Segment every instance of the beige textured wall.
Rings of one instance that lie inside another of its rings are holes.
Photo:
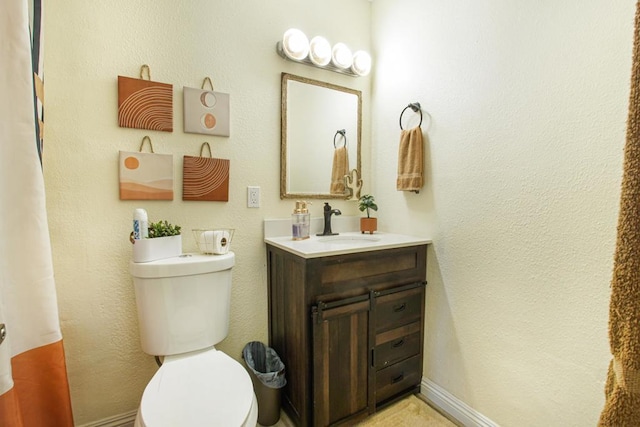
[[[46,139],[44,165],[54,262],[75,419],[80,424],[134,410],[156,363],[139,348],[133,290],[128,273],[130,219],[133,207],[144,206],[152,218],[165,218],[185,226],[184,250],[196,250],[189,229],[209,225],[236,227],[234,284],[230,336],[218,347],[237,358],[247,340],[267,340],[266,284],[261,219],[288,216],[292,202],[279,200],[279,74],[284,71],[364,90],[365,120],[363,128],[364,154],[365,186],[377,196],[381,229],[434,237],[429,273],[425,376],[502,426],[593,426],[601,407],[604,375],[608,358],[606,323],[629,81],[633,15],[633,2],[510,2],[505,0],[450,2],[416,0],[246,1],[114,1],[104,4],[71,0],[46,4]],[[275,41],[291,26],[367,49],[371,42],[376,63],[370,100],[367,79],[354,79],[285,62],[274,53]],[[174,84],[175,130],[172,134],[118,128],[116,75],[136,76],[142,63],[150,64],[153,79]],[[174,153],[177,198],[172,202],[119,202],[117,188],[117,151],[136,150],[143,135],[150,134],[157,152]],[[399,193],[394,188],[399,111],[410,101],[420,101],[433,118],[429,131],[427,187],[418,195]],[[205,76],[211,76],[217,89],[231,93],[232,137],[220,139],[182,133],[181,86],[198,87]],[[232,159],[229,203],[181,202],[180,185],[182,154],[194,154],[203,140],[209,140],[216,156]],[[262,186],[261,209],[246,209],[246,185]],[[353,204],[335,202],[346,213],[356,213]],[[320,216],[321,203],[316,202],[311,214]]]
[[[356,48],[370,49],[370,2],[363,0],[300,1],[296,0],[246,0],[241,2],[201,0],[159,0],[92,2],[72,0],[46,3],[46,137],[44,165],[48,209],[60,311],[75,420],[78,425],[136,409],[143,390],[156,368],[153,358],[142,353],[139,343],[134,295],[128,269],[131,247],[128,239],[133,208],[145,207],[153,220],[165,218],[184,227],[183,243],[185,252],[197,250],[190,229],[209,226],[228,226],[236,229],[233,248],[238,258],[234,273],[230,335],[218,347],[237,359],[246,341],[267,339],[266,273],[262,228],[262,218],[280,218],[289,216],[294,202],[279,200],[280,118],[280,72],[286,72],[364,90],[365,113],[363,141],[369,141],[369,78],[358,79],[283,61],[275,52],[275,44],[288,27],[298,27],[309,35],[322,34],[334,41],[342,41]],[[167,133],[121,128],[117,127],[117,75],[138,76],[141,64],[150,64],[152,80],[174,84],[174,133]],[[117,156],[118,150],[137,150],[143,136],[149,134],[156,152],[174,154],[175,198],[172,202],[119,201]],[[231,93],[231,138],[211,137],[182,133],[182,86],[199,87],[205,75],[211,77],[217,90]],[[230,202],[182,202],[181,197],[182,155],[198,153],[201,142],[209,141],[215,156],[231,159]],[[246,186],[261,186],[261,209],[246,209]],[[333,204],[347,214],[356,214],[354,203],[338,202]],[[312,216],[321,216],[322,203],[316,202],[312,208]],[[370,172],[369,149],[365,147],[363,165]]]
[[[501,426],[594,426],[603,404],[603,385],[609,357],[607,330],[609,291],[615,237],[630,75],[634,1],[504,1],[374,0],[372,10],[373,46],[377,56],[372,118],[374,184],[382,226],[392,230],[433,236],[434,245],[429,255],[425,376]],[[400,110],[412,101],[420,101],[433,120],[429,129],[427,186],[419,195],[399,193],[393,188],[399,131],[397,121]]]

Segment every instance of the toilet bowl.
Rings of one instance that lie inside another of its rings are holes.
[[[254,427],[257,422],[258,410],[256,398],[253,392],[251,379],[245,369],[237,362],[221,351],[212,349],[190,354],[166,357],[163,364],[145,388],[134,426],[139,427],[178,427],[223,426]]]
[[[225,338],[228,334],[231,285],[231,272],[235,259],[233,252],[223,255],[209,255],[187,254],[172,258],[144,263],[129,263],[134,282],[142,349],[147,354],[165,357],[163,363],[144,390],[134,425],[138,427],[203,427],[210,426],[233,427],[253,427],[257,424],[258,407],[250,375],[241,364],[213,346]]]

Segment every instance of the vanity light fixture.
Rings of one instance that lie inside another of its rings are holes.
[[[282,57],[288,60],[357,77],[358,76],[365,76],[369,74],[371,69],[371,57],[367,52],[360,50],[353,54],[347,45],[343,43],[337,43],[332,47],[324,37],[318,36],[313,37],[310,43],[307,37],[301,30],[292,28],[286,31],[281,41],[276,44],[276,51]]]

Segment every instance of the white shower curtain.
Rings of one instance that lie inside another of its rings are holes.
[[[0,324],[6,325],[6,337],[0,345],[0,427],[58,427],[73,426],[67,376],[59,322],[46,213],[44,186],[41,163],[42,131],[41,0],[1,0],[0,5]]]

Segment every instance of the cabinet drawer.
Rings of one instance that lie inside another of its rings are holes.
[[[422,285],[414,288],[403,291],[387,294],[376,298],[376,332],[393,329],[393,328],[415,322],[420,320],[422,316],[422,309],[424,301],[424,289]]]
[[[381,369],[412,356],[419,354],[421,349],[421,326],[419,322],[414,323],[389,331],[377,335],[374,357],[374,368]]]
[[[420,356],[418,355],[406,360],[390,366],[377,372],[376,375],[376,403],[379,403],[403,391],[419,384],[421,380],[420,363]]]

